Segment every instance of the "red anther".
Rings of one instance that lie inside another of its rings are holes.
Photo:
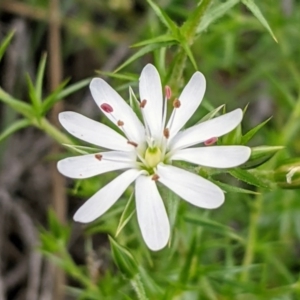
[[[169,133],[169,129],[167,128],[166,127],[163,131],[163,135],[166,136],[164,137],[168,139],[170,134]]]
[[[171,86],[166,85],[165,88],[165,94],[167,99],[169,100],[172,96],[172,91],[170,87]]]
[[[120,128],[121,127],[124,125],[124,122],[120,120],[118,120],[117,124]]]
[[[100,154],[95,154],[95,158],[100,161],[101,161],[103,156]]]
[[[179,108],[181,105],[181,103],[179,99],[175,99],[173,102],[173,107],[175,108]]]
[[[138,147],[138,144],[132,141],[127,141],[127,143],[135,147]]]
[[[145,100],[144,98],[140,103],[140,107],[143,108],[144,108],[147,102],[146,98]]]
[[[209,139],[204,142],[205,147],[206,146],[209,146],[215,144],[217,142],[218,138],[217,137],[213,137]]]
[[[112,106],[107,103],[104,103],[100,105],[100,107],[104,112],[109,113],[113,112],[113,110]]]
[[[160,177],[156,174],[154,174],[151,179],[154,181],[158,181],[158,180]]]

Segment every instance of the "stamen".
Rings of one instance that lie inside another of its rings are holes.
[[[132,141],[129,141],[128,139],[127,143],[135,147],[138,147],[138,144]]]
[[[100,161],[101,161],[103,156],[100,154],[95,154],[95,158]]]
[[[168,127],[167,129],[166,127],[163,131],[163,135],[164,135],[166,139],[168,139],[170,135]]]
[[[165,88],[165,94],[168,101],[172,96],[172,92],[170,86],[166,85]]]
[[[204,145],[207,146],[208,146],[212,145],[216,143],[218,139],[218,137],[213,137],[209,139],[205,141],[204,140]]]
[[[140,102],[140,108],[144,108],[147,103],[147,101],[148,100],[144,99]]]
[[[113,111],[113,110],[112,106],[107,103],[104,103],[100,105],[100,107],[104,112],[108,113],[112,113]]]
[[[173,107],[175,108],[179,108],[181,105],[181,103],[179,99],[175,99],[173,102]]]
[[[124,122],[120,120],[118,120],[117,123],[118,126],[121,127],[124,125]]]
[[[158,180],[160,177],[156,174],[154,174],[151,179],[154,181],[158,181]]]

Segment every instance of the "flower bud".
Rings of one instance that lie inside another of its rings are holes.
[[[114,260],[114,261],[118,268],[125,276],[129,278],[133,278],[138,272],[138,267],[137,263],[130,252],[124,247],[117,243],[113,238],[109,236],[110,245],[111,245],[112,256]]]
[[[246,169],[256,168],[257,167],[263,164],[272,158],[276,153],[284,148],[283,146],[257,146],[259,147],[255,147],[251,148],[251,155],[248,161],[241,166],[239,167]]]
[[[275,170],[274,174],[274,178],[277,185],[282,188],[287,189],[299,189],[300,187],[300,158],[295,158],[293,159],[289,159],[282,161],[279,167]]]

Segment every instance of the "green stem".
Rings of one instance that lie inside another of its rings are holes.
[[[257,196],[257,197],[253,202],[251,205],[250,220],[248,237],[246,245],[246,250],[242,265],[244,270],[243,271],[241,275],[241,281],[245,282],[248,280],[249,274],[249,267],[252,263],[253,262],[256,245],[257,237],[258,221],[261,213],[262,207],[262,198],[261,196]]]
[[[192,22],[187,21],[181,28],[185,35],[185,38],[189,46],[192,46],[194,42],[197,31],[197,29],[202,17],[212,1],[213,0],[202,0],[199,6],[199,9],[197,9],[193,18]],[[180,88],[182,84],[183,72],[186,63],[187,57],[185,50],[181,47],[178,52],[174,59],[176,62],[171,75],[171,85],[176,93],[176,89]]]
[[[139,274],[136,274],[130,281],[133,288],[139,300],[148,300],[147,296],[146,295],[144,287],[140,278]]]
[[[32,125],[34,125],[46,133],[52,138],[60,144],[73,144],[73,141],[67,136],[60,131],[54,126],[45,118],[43,118],[38,122],[36,122]]]

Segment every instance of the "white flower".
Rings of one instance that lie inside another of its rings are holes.
[[[231,112],[180,131],[201,103],[205,91],[206,83],[204,76],[198,71],[194,74],[178,98],[173,101],[173,112],[166,123],[167,103],[171,97],[171,90],[166,87],[166,97],[163,96],[160,77],[154,65],[148,64],[142,71],[139,82],[140,108],[143,119],[143,124],[133,110],[110,85],[100,78],[93,79],[90,84],[90,90],[95,101],[105,115],[117,126],[122,130],[123,136],[106,125],[94,121],[74,112],[64,112],[59,115],[59,119],[63,127],[75,137],[110,151],[67,158],[58,162],[58,170],[65,176],[78,179],[87,178],[116,170],[126,170],[95,194],[75,213],[74,220],[83,223],[91,222],[106,212],[120,197],[131,183],[135,180],[135,195],[137,216],[142,235],[149,248],[153,250],[159,250],[167,244],[170,234],[170,226],[164,204],[157,188],[157,181],[169,188],[183,199],[196,206],[209,209],[218,208],[224,201],[224,193],[219,187],[207,180],[195,174],[171,165],[172,161],[179,160],[206,167],[221,168],[230,168],[235,167],[247,161],[250,155],[250,148],[243,146],[205,146],[217,138],[231,131],[241,122],[243,114],[241,109],[237,109]],[[202,147],[192,147],[202,143]]]

